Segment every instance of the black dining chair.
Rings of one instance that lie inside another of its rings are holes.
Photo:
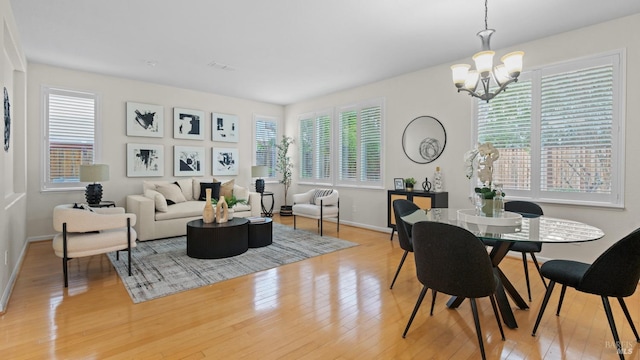
[[[404,250],[404,252],[389,289],[392,289],[395,282],[409,252],[413,252],[413,249],[411,237],[411,228],[412,226],[404,222],[401,217],[420,209],[415,203],[405,199],[395,199],[392,204],[393,208],[400,247]]]
[[[503,341],[505,339],[503,330],[496,306],[495,294],[498,283],[494,273],[491,261],[483,243],[468,230],[449,224],[424,221],[413,224],[413,244],[417,276],[423,287],[415,305],[414,309],[402,336],[405,337],[420,306],[428,289],[433,290],[432,311],[437,292],[469,298],[482,358],[485,359],[484,343],[480,326],[476,302],[476,298],[489,297]]]
[[[623,298],[630,296],[634,293],[640,279],[640,230],[639,228],[614,244],[602,254],[591,264],[568,260],[553,260],[545,262],[541,268],[541,274],[550,281],[532,332],[534,337],[549,300],[555,284],[560,283],[562,287],[556,315],[559,316],[560,311],[567,286],[574,288],[578,291],[597,295],[601,297],[606,314],[620,358],[624,360],[624,356],[608,298],[613,296],[617,299],[636,338],[636,342],[640,342],[639,337]]]
[[[547,285],[545,279],[540,273],[540,267],[535,254],[541,252],[542,248],[542,243],[536,242],[531,242],[519,241],[512,244],[510,251],[518,252],[522,254],[522,258],[528,295],[529,301],[532,302],[528,267],[527,258],[527,254],[529,254],[546,289]],[[539,205],[535,203],[526,201],[510,201],[505,203],[504,207],[506,212],[507,211],[518,213],[524,217],[531,218],[538,217],[544,215],[543,211]],[[485,241],[485,244],[489,246],[494,246],[496,242],[494,241]]]

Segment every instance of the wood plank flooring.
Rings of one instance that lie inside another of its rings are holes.
[[[428,316],[430,300],[425,300],[406,338],[400,337],[422,286],[416,280],[413,256],[408,257],[393,290],[388,288],[402,254],[396,238],[390,243],[388,234],[341,225],[337,234],[335,224],[326,222],[324,228],[325,235],[357,242],[360,246],[140,304],[133,304],[115,271],[105,255],[71,260],[69,289],[64,289],[60,259],[54,255],[49,241],[31,243],[6,312],[0,319],[0,359],[395,359],[480,359],[469,302],[465,302],[456,311],[445,308],[446,296],[439,295],[433,317]],[[544,288],[534,268],[530,266],[533,299],[530,310],[514,310],[519,329],[505,329],[506,341],[502,341],[488,299],[478,300],[487,357],[491,359],[618,359],[600,298],[568,289],[560,318],[554,315],[560,288],[555,291],[536,337],[530,335],[543,296]],[[611,301],[618,328],[628,359],[640,359],[640,349],[616,301]],[[527,295],[521,260],[508,257],[501,267],[522,294]],[[636,326],[640,326],[640,296],[638,292],[626,300]],[[298,231],[316,231],[316,220],[298,218]],[[275,216],[276,221],[292,226],[293,218]]]

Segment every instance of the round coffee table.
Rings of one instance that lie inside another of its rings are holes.
[[[272,244],[272,218],[264,218],[264,221],[256,222],[249,222],[249,247],[254,248],[267,246]]]
[[[190,257],[204,259],[214,259],[235,256],[243,253],[248,250],[249,228],[249,221],[244,218],[235,218],[227,222],[223,223],[214,222],[206,224],[200,219],[191,221],[187,223],[187,255]]]

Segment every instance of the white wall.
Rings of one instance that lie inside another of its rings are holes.
[[[339,188],[341,196],[341,220],[374,228],[386,228],[386,191],[393,188],[393,177],[414,177],[421,182],[425,176],[432,178],[436,166],[440,166],[444,174],[445,190],[449,192],[449,207],[469,207],[470,185],[463,172],[463,155],[473,144],[471,137],[471,101],[469,96],[457,93],[452,83],[449,66],[456,62],[452,62],[368,85],[293,104],[286,107],[286,130],[289,136],[297,137],[298,130],[297,115],[307,112],[324,109],[371,98],[384,97],[386,101],[385,128],[385,168],[384,172],[386,189],[374,190],[346,188]],[[542,258],[571,258],[590,262],[608,246],[640,225],[640,193],[634,190],[639,186],[640,168],[635,162],[640,146],[634,135],[640,133],[640,124],[637,120],[640,116],[640,91],[637,86],[629,86],[626,90],[626,117],[625,210],[546,204],[541,204],[546,215],[568,218],[588,223],[604,229],[606,235],[605,239],[589,243],[566,245],[547,245],[543,247]],[[626,48],[627,62],[626,78],[628,84],[635,84],[640,77],[640,43],[632,38],[640,31],[640,13],[625,18],[519,45],[509,49],[496,49],[497,54],[503,54],[515,50],[525,50],[525,66],[540,66],[619,49]],[[441,120],[447,132],[447,143],[443,155],[431,164],[415,164],[404,155],[401,143],[403,130],[411,120],[422,115],[429,115]],[[291,188],[292,193],[301,192],[309,186]],[[469,56],[477,49],[469,49]],[[471,62],[469,57],[460,62]]]
[[[173,149],[174,145],[191,146],[202,146],[206,147],[205,176],[212,178],[211,151],[212,146],[238,148],[240,172],[237,176],[215,177],[222,180],[234,178],[237,184],[248,187],[251,183],[250,169],[252,162],[253,114],[283,118],[283,107],[264,103],[136,81],[59,68],[40,64],[29,64],[28,95],[28,157],[28,215],[29,227],[27,235],[31,238],[46,238],[54,233],[52,225],[52,208],[58,204],[74,202],[85,202],[84,191],[42,192],[40,186],[42,171],[42,118],[43,114],[41,93],[42,85],[97,93],[100,97],[99,116],[102,122],[102,131],[99,135],[103,147],[101,163],[110,164],[110,180],[103,183],[103,200],[115,200],[118,206],[125,206],[125,197],[129,194],[142,193],[142,181],[146,179],[174,179],[173,174]],[[164,178],[127,178],[126,173],[126,143],[164,144]],[[126,136],[125,110],[127,101],[160,105],[164,107],[164,138],[132,137]],[[201,110],[205,112],[204,141],[173,139],[173,107]],[[211,139],[211,111],[238,115],[240,141],[236,143],[214,143]]]
[[[8,92],[11,106],[10,147],[6,152],[3,146],[0,152],[0,168],[2,172],[0,176],[0,187],[2,191],[0,197],[1,204],[0,211],[0,313],[5,311],[12,286],[15,281],[20,265],[20,261],[26,245],[26,161],[26,60],[22,51],[17,30],[8,0],[0,0],[0,48],[2,52],[0,59],[0,94],[6,88]],[[1,128],[4,135],[4,110],[1,111],[2,123]]]

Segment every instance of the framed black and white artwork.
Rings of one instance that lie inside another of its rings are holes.
[[[236,115],[232,115],[217,113],[212,113],[212,140],[222,142],[238,142],[238,118]]]
[[[164,149],[163,145],[149,144],[135,144],[127,143],[127,177],[151,177],[164,176]]]
[[[174,146],[174,176],[204,176],[205,152],[205,147]]]
[[[180,108],[174,108],[174,138],[179,139],[204,140],[204,126],[205,116],[203,111]]]
[[[238,149],[232,148],[212,148],[212,171],[213,175],[238,175],[238,158]]]
[[[158,105],[146,104],[131,102],[127,102],[126,109],[127,135],[130,136],[155,137],[164,137],[164,108]]]

